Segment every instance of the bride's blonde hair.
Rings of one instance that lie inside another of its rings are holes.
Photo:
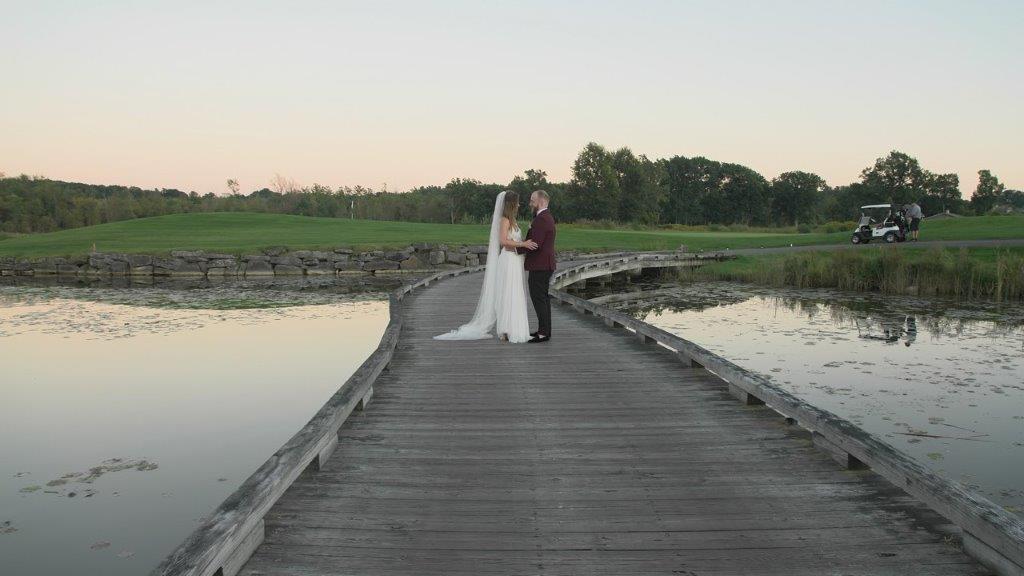
[[[518,199],[518,194],[513,191],[506,191],[504,201],[502,212],[502,216],[508,219],[512,228],[519,229],[517,218],[519,204]]]

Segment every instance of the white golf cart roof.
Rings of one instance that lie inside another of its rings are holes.
[[[869,205],[861,206],[861,209],[869,209],[882,208],[889,209],[893,206],[890,204],[879,204],[877,205]]]

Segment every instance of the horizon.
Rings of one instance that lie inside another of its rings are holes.
[[[893,149],[907,152],[933,173],[957,173],[965,200],[974,191],[978,170],[989,169],[1010,189],[1024,189],[1024,171],[1015,142],[1024,128],[1024,113],[1013,97],[1024,88],[1015,60],[1024,42],[1014,31],[1024,22],[1024,4],[1001,0],[974,3],[909,1],[894,6],[884,2],[843,3],[783,2],[724,6],[703,0],[682,4],[526,3],[508,8],[457,2],[363,6],[315,1],[286,7],[257,3],[134,5],[116,2],[75,6],[52,1],[12,7],[0,25],[0,46],[9,56],[0,73],[19,80],[0,94],[0,171],[65,181],[227,194],[226,179],[236,178],[244,192],[266,188],[277,173],[300,185],[357,186],[401,192],[463,178],[505,184],[528,169],[544,170],[553,182],[569,181],[573,159],[588,141],[656,158],[701,156],[748,166],[769,179],[791,170],[813,171],[834,187],[858,181],[860,171]]]

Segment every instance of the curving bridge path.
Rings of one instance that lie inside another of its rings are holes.
[[[400,312],[398,330],[386,332],[382,345],[394,351],[369,361],[308,426],[329,432],[296,435],[153,574],[276,576],[351,575],[660,574],[673,575],[777,574],[910,575],[993,574],[963,549],[1009,575],[1015,566],[978,538],[1012,555],[1020,552],[1020,524],[953,490],[927,505],[919,499],[949,487],[845,426],[853,426],[808,406],[696,346],[557,290],[553,313],[554,339],[545,345],[514,345],[491,340],[452,342],[431,339],[471,317],[482,274],[465,274],[421,284],[391,302]],[[989,514],[989,522],[974,526],[974,518]]]

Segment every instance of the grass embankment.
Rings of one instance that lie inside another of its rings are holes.
[[[198,213],[172,215],[123,221],[50,233],[20,235],[0,241],[0,256],[38,257],[84,255],[94,247],[101,252],[161,254],[178,249],[198,249],[239,254],[256,252],[270,246],[285,246],[291,249],[322,249],[344,246],[360,249],[404,246],[416,242],[459,244],[482,244],[487,242],[488,226],[353,220],[256,213]],[[676,249],[682,243],[692,250],[730,249],[844,243],[849,241],[849,232],[797,234],[748,230],[738,225],[718,232],[670,227],[643,229],[621,228],[602,228],[562,224],[558,230],[557,249],[562,250],[597,251],[613,250],[655,250]],[[953,219],[924,224],[921,239],[950,240],[1024,237],[1024,217],[1004,216]]]
[[[0,255],[28,257],[81,255],[89,252],[95,243],[97,251],[158,254],[177,249],[199,249],[240,254],[251,253],[270,246],[286,246],[292,249],[321,249],[342,246],[359,248],[404,246],[416,242],[459,244],[483,244],[487,242],[489,227],[481,225],[458,225],[338,219],[250,213],[201,213],[197,214],[180,214],[124,221],[43,234],[24,235],[0,242]],[[683,243],[692,249],[741,248],[798,244],[819,244],[839,241],[846,235],[727,232],[701,232],[662,230],[601,229],[563,225],[558,227],[557,246],[559,250],[599,251],[604,250],[655,250],[674,249]]]
[[[873,250],[846,250],[805,252],[759,256],[745,256],[693,270],[679,272],[685,280],[722,280],[748,282],[776,287],[811,288],[831,288],[854,291],[876,291],[889,294],[910,294],[922,296],[951,296],[959,299],[984,298],[1007,301],[1024,299],[1024,248],[925,249],[907,248],[902,246]]]

